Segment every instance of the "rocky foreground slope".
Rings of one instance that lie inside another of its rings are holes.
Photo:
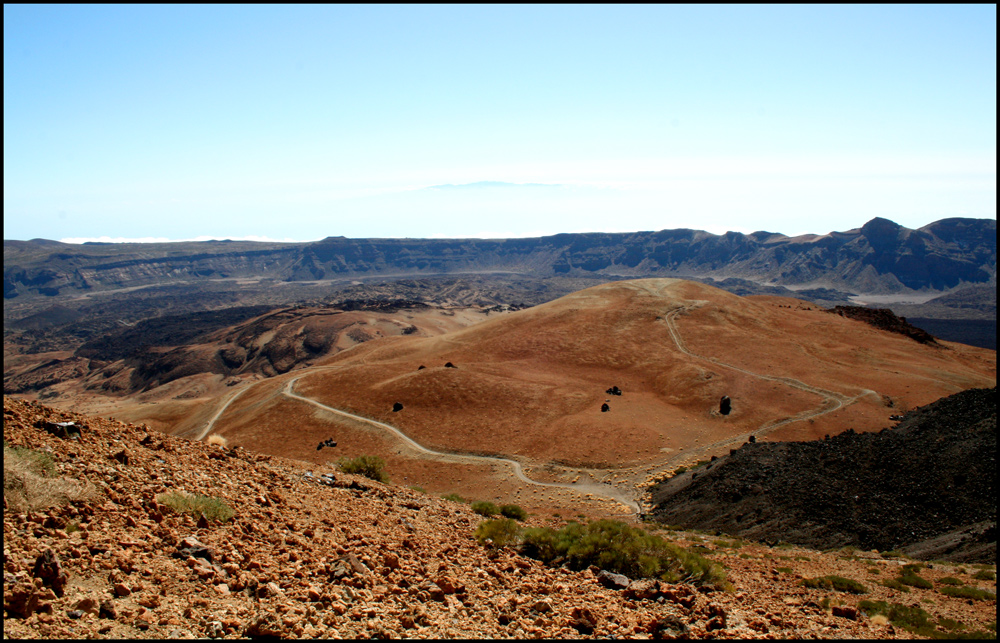
[[[307,471],[303,463],[171,437],[138,426],[63,412],[5,397],[4,637],[20,638],[365,637],[654,637],[909,638],[909,632],[859,610],[859,596],[799,585],[801,578],[835,574],[864,581],[867,599],[922,604],[941,629],[995,629],[995,602],[954,598],[938,592],[940,578],[960,576],[963,583],[995,591],[995,581],[977,580],[971,568],[938,565],[920,572],[936,586],[903,594],[877,583],[898,570],[902,561],[866,552],[817,552],[786,546],[777,549],[695,533],[674,533],[670,538],[685,546],[693,546],[726,567],[731,588],[725,590],[652,582],[633,584],[624,589],[604,586],[593,569],[578,571],[547,567],[510,549],[490,552],[472,537],[480,518],[465,505],[327,469]],[[14,452],[8,461],[8,445],[28,454],[50,454],[54,471],[42,488],[21,491],[48,493],[55,506],[28,511],[8,500]],[[160,494],[172,492],[212,496],[235,510],[229,521],[209,521],[173,511]],[[81,429],[80,438],[64,437],[56,422],[72,422]],[[60,492],[71,500],[59,505]]]
[[[727,456],[664,482],[653,490],[654,515],[664,522],[705,529],[716,529],[760,540],[785,540],[819,548],[850,546],[888,550],[913,547],[927,557],[974,562],[996,562],[996,388],[963,391],[907,413],[897,426],[874,433],[847,432],[819,441],[767,443],[747,443]]]

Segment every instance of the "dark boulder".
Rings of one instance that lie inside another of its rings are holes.
[[[449,361],[445,365],[446,368],[457,368],[453,363]]]
[[[610,409],[609,405],[607,403],[603,403],[601,407],[601,412],[608,412]]]
[[[729,415],[732,409],[730,396],[722,396],[720,403],[719,412],[723,415]]]
[[[403,405],[399,402],[395,402],[393,405],[392,412],[397,412],[403,409]]]

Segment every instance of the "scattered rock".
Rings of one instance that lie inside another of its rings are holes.
[[[99,610],[99,618],[117,620],[118,614],[116,607],[111,600],[105,600],[100,603]]]
[[[568,625],[573,628],[581,635],[591,635],[597,627],[598,621],[590,609],[575,607],[571,610]]]
[[[610,409],[609,405],[607,403],[603,403],[601,407],[601,412],[608,412]]]
[[[627,597],[639,600],[652,600],[658,597],[659,593],[659,585],[657,581],[653,579],[640,579],[631,582],[625,590],[625,594]]]
[[[602,569],[597,575],[597,579],[602,585],[611,589],[626,589],[630,583],[630,579],[624,575],[611,572]]]
[[[732,408],[731,400],[729,396],[722,396],[720,403],[719,412],[723,415],[730,415]]]
[[[183,538],[179,543],[177,551],[173,556],[180,558],[190,558],[188,557],[200,558],[212,562],[214,555],[213,550],[193,536]]]
[[[449,361],[445,365],[446,368],[458,368],[453,363]]]
[[[46,549],[36,558],[32,572],[33,576],[42,580],[45,585],[52,588],[57,597],[63,596],[65,586],[69,579],[68,575],[63,569],[59,559],[55,552],[50,549]]]
[[[402,410],[403,409],[403,405],[399,402],[395,402],[393,405],[392,412],[397,412]]]
[[[9,587],[5,581],[4,596],[4,609],[10,615],[22,618],[28,618],[37,611],[39,603],[39,596],[33,583],[25,582],[19,582]]]

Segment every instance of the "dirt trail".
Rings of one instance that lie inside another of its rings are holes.
[[[879,395],[875,392],[867,389],[854,397],[812,386],[793,378],[773,376],[754,372],[721,361],[716,358],[697,354],[688,349],[676,325],[676,316],[710,302],[696,299],[686,304],[673,307],[664,314],[663,319],[674,342],[681,352],[693,358],[757,378],[786,385],[822,397],[820,407],[804,410],[796,415],[769,421],[752,431],[736,435],[671,456],[660,461],[634,467],[606,470],[604,474],[625,474],[618,482],[629,484],[630,477],[634,488],[623,488],[607,483],[579,481],[574,483],[553,483],[537,481],[525,476],[521,463],[510,458],[441,452],[423,446],[392,425],[334,408],[293,392],[293,386],[303,375],[290,379],[281,391],[283,395],[317,407],[329,412],[374,426],[391,433],[412,449],[426,457],[466,463],[502,463],[510,466],[515,477],[523,483],[543,487],[560,488],[610,499],[628,506],[633,515],[641,512],[634,496],[644,477],[656,474],[662,475],[684,462],[713,451],[746,441],[750,435],[763,436],[788,423],[803,421],[835,411],[867,395]],[[211,430],[215,422],[232,402],[252,386],[248,386],[230,397],[195,439],[203,439]],[[668,284],[655,289],[644,285],[636,287],[655,296],[663,296],[663,290],[672,284]],[[573,470],[581,477],[592,478],[595,472],[588,469]],[[336,367],[317,367],[309,371],[325,369]],[[444,335],[441,339],[458,343]],[[368,354],[361,362],[367,362]]]
[[[597,495],[617,501],[628,506],[634,515],[639,512],[639,508],[637,503],[613,486],[590,483],[549,483],[533,480],[524,474],[521,463],[515,460],[498,456],[486,456],[467,454],[459,454],[436,451],[420,444],[392,425],[334,408],[307,397],[293,393],[293,387],[299,376],[288,382],[280,393],[291,398],[313,405],[326,411],[376,426],[390,432],[414,450],[433,457],[454,462],[476,464],[499,462],[510,465],[515,475],[522,483],[543,487],[568,489],[580,493]]]

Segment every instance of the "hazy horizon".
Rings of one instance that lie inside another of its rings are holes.
[[[913,229],[950,216],[996,219],[996,5],[825,6],[523,5],[136,6],[4,5],[4,239],[242,239],[305,241],[340,235],[353,238],[518,238],[577,232],[620,232],[688,228],[713,232],[766,230],[791,236],[854,229],[879,216]]]

